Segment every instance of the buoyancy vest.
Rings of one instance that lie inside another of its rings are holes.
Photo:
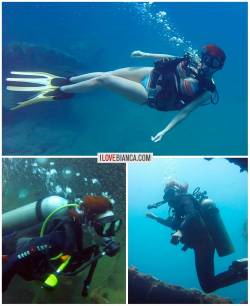
[[[215,85],[212,79],[205,79],[200,76],[195,68],[190,64],[190,55],[183,57],[164,59],[155,62],[154,68],[151,73],[148,88],[148,102],[149,106],[155,108],[160,111],[168,111],[179,110],[186,106],[206,91],[208,90],[212,92],[216,91]]]

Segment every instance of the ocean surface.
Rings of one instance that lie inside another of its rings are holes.
[[[71,304],[94,303],[125,303],[126,299],[126,228],[125,223],[126,208],[125,166],[120,164],[118,165],[109,165],[97,164],[95,159],[16,159],[6,159],[3,160],[3,213],[20,207],[51,195],[59,195],[71,201],[76,198],[81,198],[85,195],[90,194],[102,195],[110,198],[114,205],[114,210],[118,218],[123,219],[123,224],[115,239],[121,243],[121,250],[116,256],[112,257],[106,256],[99,260],[87,298],[81,296],[83,281],[87,275],[88,269],[73,277],[60,277],[58,286],[51,291],[42,288],[42,283],[38,281],[32,281],[28,282],[17,276],[13,278],[7,290],[3,295],[3,303],[21,303],[25,304],[36,303],[63,303]],[[22,237],[26,233],[26,237],[33,237],[39,235],[40,230],[33,232],[33,230],[25,229],[25,231],[16,231],[18,236]]]
[[[128,235],[129,239],[128,246],[129,255],[128,260],[129,266],[135,266],[139,272],[152,275],[157,278],[168,283],[182,286],[186,288],[196,288],[201,290],[196,274],[193,250],[189,249],[184,253],[181,249],[181,245],[175,246],[170,243],[172,230],[146,217],[148,205],[162,200],[164,187],[167,178],[177,179],[180,183],[188,182],[190,194],[196,187],[200,187],[202,191],[207,191],[209,198],[213,199],[219,209],[222,218],[235,248],[235,252],[229,256],[221,257],[215,256],[215,274],[226,271],[234,260],[247,257],[247,239],[245,233],[245,226],[248,210],[247,203],[248,197],[247,186],[247,172],[240,172],[240,168],[224,159],[214,159],[210,161],[202,159],[186,159],[156,158],[151,164],[129,164],[128,213]],[[247,282],[245,281],[214,291],[215,294],[232,299],[235,304],[247,300]],[[168,218],[168,208],[167,204],[149,211],[163,218]]]
[[[194,52],[207,43],[215,43],[225,50],[227,58],[224,68],[214,76],[220,97],[219,104],[199,108],[184,122],[173,130],[159,143],[151,142],[150,137],[161,131],[176,113],[164,113],[130,102],[114,93],[101,89],[94,92],[79,94],[69,101],[49,102],[31,106],[14,112],[8,109],[29,96],[18,93],[3,92],[3,155],[94,155],[98,152],[109,151],[146,151],[161,155],[247,155],[247,3],[154,3],[150,2],[140,3],[107,3],[89,2],[87,3],[3,3],[3,88],[7,87],[5,80],[11,70],[28,71],[44,71],[64,76],[69,76],[98,71],[107,71],[125,67],[154,65],[152,60],[130,58],[131,51],[138,50],[149,52],[182,55],[188,50]]]

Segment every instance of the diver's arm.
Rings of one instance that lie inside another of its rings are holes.
[[[170,218],[164,219],[159,217],[158,216],[155,220],[159,223],[165,226],[172,228],[172,218],[168,217]]]
[[[157,208],[162,205],[168,202],[164,200],[163,201],[157,202],[153,204],[148,205],[147,207],[148,209]]]
[[[185,107],[181,110],[178,113],[170,122],[166,127],[166,128],[159,132],[156,136],[152,136],[151,139],[154,142],[159,142],[163,137],[163,136],[171,130],[177,125],[189,116],[190,113],[194,111],[197,107],[206,101],[211,97],[211,92],[207,91],[199,97]]]
[[[144,52],[137,50],[139,51],[134,51],[131,53],[131,57],[138,57],[145,58],[162,59],[173,59],[177,58],[176,56],[165,54],[160,54],[148,53]]]
[[[166,219],[159,217],[152,213],[148,213],[145,215],[149,218],[154,220],[163,225],[168,227],[173,228],[173,218],[169,217]]]

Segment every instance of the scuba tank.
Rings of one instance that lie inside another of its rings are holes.
[[[204,220],[206,224],[210,234],[214,242],[217,252],[220,257],[226,256],[234,252],[234,248],[231,240],[225,226],[223,221],[220,215],[219,209],[215,206],[214,202],[210,199],[204,199],[200,204],[201,213]]]
[[[67,204],[68,202],[64,197],[56,196],[50,196],[45,198],[28,204],[18,208],[10,211],[3,214],[2,219],[2,230],[4,235],[9,234],[9,233],[31,227],[35,225],[39,224],[47,218],[55,209]],[[67,209],[66,208],[57,213],[59,215],[63,215]]]
[[[220,257],[226,256],[234,252],[234,247],[225,226],[220,214],[219,210],[213,201],[207,197],[206,192],[201,193],[199,187],[193,192],[193,196],[197,199],[199,210],[203,219],[212,238],[214,242],[215,246],[217,252]]]

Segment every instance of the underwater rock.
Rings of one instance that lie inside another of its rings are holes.
[[[240,171],[242,172],[244,171],[248,171],[248,159],[246,158],[224,158],[227,159],[230,163],[234,163],[234,164],[239,166],[240,167]],[[207,160],[209,160],[207,161],[214,159],[212,158],[205,158]]]
[[[226,158],[228,161],[237,165],[240,167],[240,171],[242,172],[243,171],[248,171],[248,159],[246,158]]]
[[[151,276],[140,273],[134,268],[129,268],[128,277],[128,302],[132,304],[232,304],[233,302],[229,299],[224,298],[213,294],[205,294],[196,289],[187,289],[180,286],[172,285],[158,280]]]
[[[70,55],[59,50],[54,48],[49,48],[44,46],[38,45],[22,42],[15,42],[17,43],[8,44],[3,50],[3,75],[13,70],[16,71],[28,71],[48,71],[52,73],[55,72],[60,73],[67,72],[81,68],[83,69],[84,67],[83,63],[79,61]]]

